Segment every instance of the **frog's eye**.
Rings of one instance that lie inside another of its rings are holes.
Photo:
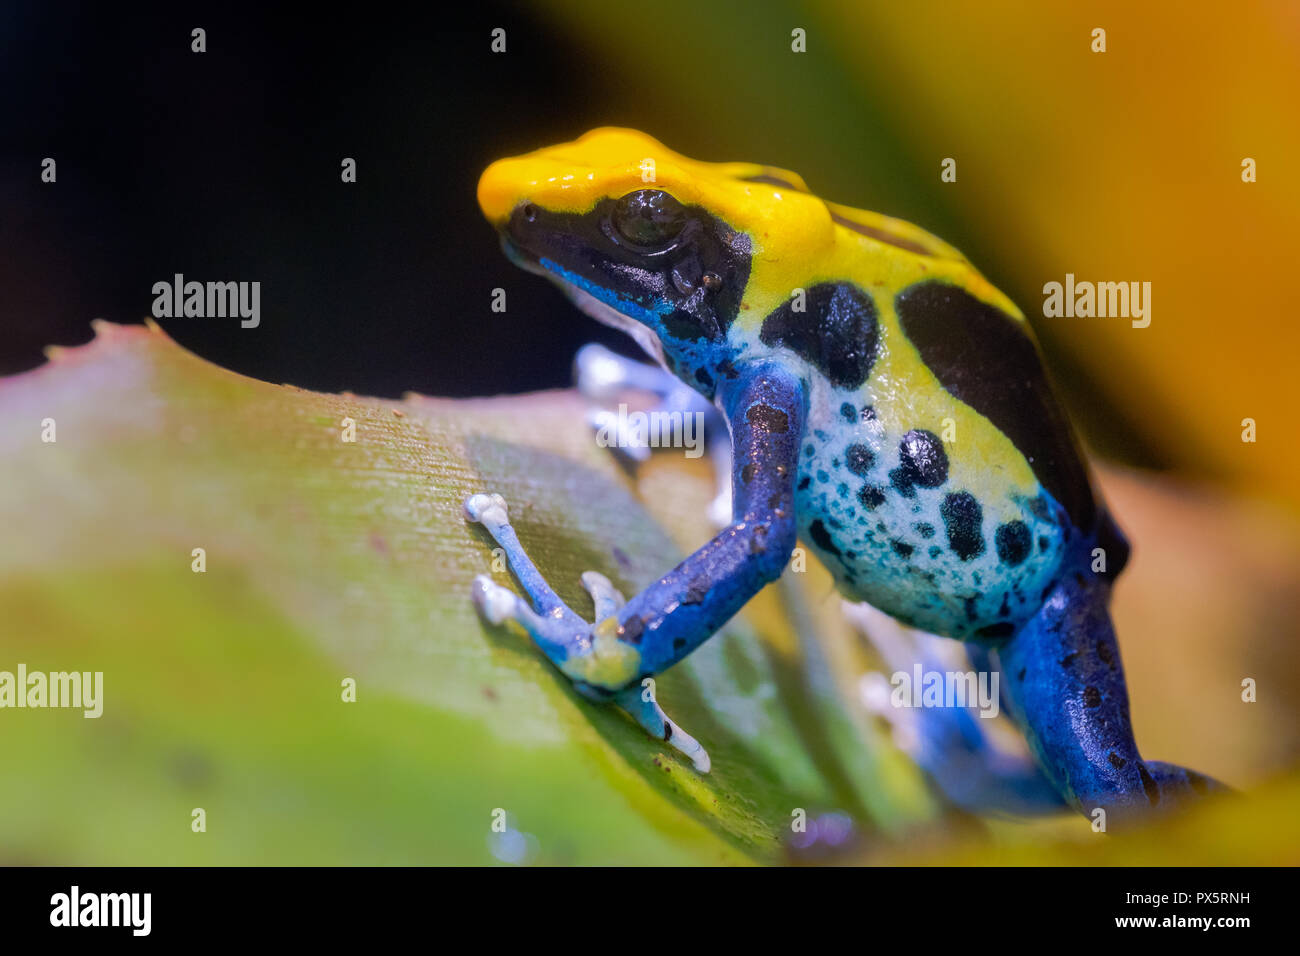
[[[660,190],[647,189],[634,192],[623,197],[617,202],[612,216],[613,224],[621,237],[639,246],[650,247],[660,246],[676,238],[686,224],[687,216],[685,207],[672,196]]]

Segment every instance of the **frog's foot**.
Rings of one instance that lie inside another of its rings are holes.
[[[632,716],[652,736],[665,741],[690,759],[698,773],[708,773],[711,768],[711,760],[704,748],[689,734],[667,716],[654,698],[652,681],[647,678],[641,686],[633,686],[617,692],[614,698],[615,702]]]
[[[495,626],[512,620],[524,628],[544,654],[573,682],[577,690],[595,701],[614,701],[655,737],[665,741],[691,759],[696,769],[705,774],[710,768],[710,759],[702,746],[666,716],[653,697],[653,681],[635,682],[642,666],[641,655],[633,644],[620,639],[620,625],[616,616],[626,603],[622,595],[603,574],[587,570],[580,579],[593,600],[596,624],[590,624],[573,611],[555,594],[523,550],[509,521],[506,502],[499,494],[471,495],[465,502],[466,516],[482,525],[504,551],[514,573],[532,602],[532,607],[513,592],[481,574],[474,579],[472,597],[484,619]]]
[[[655,681],[647,676],[640,683],[615,692],[613,699],[616,704],[632,716],[651,736],[665,741],[690,759],[698,772],[707,774],[711,768],[711,761],[705,749],[690,735],[666,715],[655,699]],[[624,597],[604,575],[594,571],[587,571],[581,576],[582,584],[592,597],[595,610],[595,620],[601,621],[614,615],[626,604]]]
[[[714,468],[716,494],[708,509],[708,515],[715,528],[727,527],[732,517],[731,449],[725,419],[715,406],[664,368],[624,357],[598,344],[591,343],[581,348],[574,359],[574,379],[579,392],[595,404],[587,413],[588,424],[614,453],[634,465],[648,461],[652,448],[645,429],[637,427],[626,415],[603,406],[628,389],[645,391],[657,396],[657,404],[643,413],[650,421],[654,415],[665,416],[661,421],[669,423],[669,433],[677,422],[698,423],[691,433],[704,443]]]
[[[596,571],[586,571],[581,576],[581,582],[592,598],[594,609],[594,620],[600,621],[613,615],[626,604],[626,600],[608,578]]]
[[[496,626],[512,619],[524,628],[547,657],[558,665],[580,650],[584,642],[590,644],[590,625],[568,607],[550,587],[523,550],[509,521],[506,501],[498,494],[475,494],[466,499],[464,506],[467,519],[480,523],[503,549],[518,580],[532,601],[531,607],[506,588],[496,585],[485,574],[475,578],[472,591],[474,602],[485,619]]]
[[[597,343],[590,343],[579,349],[574,358],[574,381],[579,392],[593,402],[608,402],[624,390],[635,389],[651,392],[661,399],[684,386],[676,377],[659,366],[624,357]]]
[[[1008,721],[995,719],[1001,707],[991,663],[981,655],[973,655],[956,642],[908,628],[868,605],[844,602],[845,615],[881,657],[884,666],[896,676],[893,680],[885,673],[874,671],[863,675],[859,686],[864,707],[889,723],[895,745],[912,757],[950,802],[968,811],[1019,815],[1056,812],[1064,808],[1064,801],[1040,768],[1017,743]],[[976,687],[990,687],[990,699],[961,706],[912,706],[914,694],[903,695],[906,706],[895,706],[895,689],[903,682],[915,682],[917,664],[922,675],[976,672]],[[981,684],[981,673],[989,675]]]
[[[597,436],[599,443],[617,457],[634,466],[649,461],[651,449],[647,438],[631,425],[627,416],[605,408],[592,408],[587,411],[586,418],[587,424]]]
[[[643,463],[650,458],[649,438],[632,427],[627,416],[603,406],[628,389],[647,391],[656,395],[660,402],[682,385],[678,380],[664,369],[624,357],[596,343],[590,343],[579,350],[574,359],[574,381],[579,392],[593,404],[586,416],[588,424],[614,454],[633,464]]]

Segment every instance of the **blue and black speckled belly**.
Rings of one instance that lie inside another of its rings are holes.
[[[1044,489],[1029,497],[1017,496],[993,508],[970,490],[953,484],[943,444],[933,433],[915,428],[901,435],[888,435],[870,413],[846,403],[843,423],[810,430],[805,437],[796,495],[801,537],[818,552],[849,596],[865,601],[911,625],[940,635],[991,642],[1007,638],[1041,605],[1042,594],[1055,577],[1073,530],[1063,508]],[[1002,521],[989,515],[1000,511]]]

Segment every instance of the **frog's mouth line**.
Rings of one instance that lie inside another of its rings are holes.
[[[525,270],[544,277],[556,284],[561,289],[580,311],[599,322],[625,333],[639,345],[643,351],[661,366],[667,368],[661,341],[651,328],[598,298],[524,251],[507,237],[502,235],[502,245],[506,255],[512,262]]]

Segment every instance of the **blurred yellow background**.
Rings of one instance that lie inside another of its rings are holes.
[[[0,493],[0,667],[103,672],[107,689],[102,720],[66,711],[10,711],[0,759],[23,770],[0,782],[0,857],[16,863],[729,863],[785,861],[791,808],[851,812],[870,862],[1294,863],[1297,857],[1300,541],[1290,396],[1298,339],[1288,308],[1299,200],[1300,4],[1280,0],[1209,9],[1102,2],[612,3],[551,0],[508,24],[512,43],[578,48],[600,94],[557,99],[547,117],[500,109],[499,122],[534,148],[606,123],[636,127],[695,159],[760,161],[799,171],[819,195],[914,221],[956,245],[1029,314],[1073,418],[1100,459],[1100,483],[1136,547],[1113,602],[1142,753],[1217,775],[1247,794],[1168,821],[1135,841],[1099,839],[1081,817],[993,823],[950,812],[858,698],[865,653],[821,568],[787,592],[771,591],[661,681],[674,715],[709,745],[715,770],[700,778],[616,711],[588,703],[519,635],[482,625],[468,597],[473,576],[491,571],[490,544],[462,518],[464,495],[492,488],[518,504],[519,535],[565,599],[585,608],[578,575],[595,567],[632,592],[712,533],[701,517],[714,488],[707,462],[657,459],[634,478],[592,442],[578,395],[563,391],[487,400],[371,399],[271,385],[216,368],[153,331],[100,324],[91,345],[55,353],[48,366],[0,383],[0,459],[22,463]],[[1082,280],[1152,282],[1152,325],[1134,330],[1125,319],[1044,318],[1042,285],[1070,273]],[[528,853],[503,853],[489,826],[500,807]],[[58,419],[59,442],[41,445],[32,421]],[[440,248],[462,249],[462,232],[433,222]],[[469,209],[474,185],[428,179],[429,189],[460,190]],[[510,294],[541,288],[540,279],[518,273]],[[1242,158],[1258,161],[1258,183],[1241,182]],[[1258,443],[1241,442],[1242,418],[1258,421]],[[357,443],[338,441],[342,418],[355,419]],[[1242,702],[1242,679],[1259,680],[1258,702]],[[195,807],[210,813],[211,833],[191,828]],[[957,160],[957,182],[939,179],[945,157]],[[397,125],[440,121],[406,109]],[[807,53],[790,50],[794,29],[806,30]],[[340,700],[343,680],[360,688],[355,703]],[[1106,52],[1091,52],[1095,28],[1106,30]],[[471,75],[455,96],[480,94]]]
[[[1292,413],[1297,333],[1291,283],[1300,225],[1300,125],[1300,5],[1282,0],[1228,6],[1124,3],[924,2],[696,3],[668,0],[649,6],[562,1],[536,5],[580,35],[610,79],[611,115],[585,119],[639,126],[677,150],[702,159],[762,161],[793,168],[821,195],[916,221],[956,244],[1030,315],[1075,419],[1093,448],[1115,458],[1224,482],[1235,489],[1298,505]],[[1151,281],[1152,323],[1140,330],[1119,318],[1043,318],[1043,285],[1068,273],[1086,281]],[[940,162],[957,159],[957,182],[940,182]],[[1258,442],[1240,440],[1244,418],[1258,422]],[[791,52],[793,29],[805,29],[807,53]],[[1242,182],[1242,160],[1257,162],[1257,182]],[[1095,28],[1105,29],[1106,52],[1092,52]]]

